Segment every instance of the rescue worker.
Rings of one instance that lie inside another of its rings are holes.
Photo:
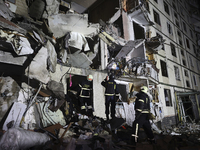
[[[115,118],[115,113],[116,99],[119,99],[119,94],[117,85],[115,81],[114,80],[114,75],[111,74],[108,78],[108,76],[104,79],[105,80],[101,82],[101,85],[105,87],[105,112],[107,120],[109,120],[109,112],[110,102],[111,104],[111,115],[112,119]]]
[[[137,143],[135,142],[138,142],[139,129],[142,127],[147,135],[148,139],[151,143],[155,143],[154,135],[153,134],[150,123],[149,119],[150,107],[150,100],[147,94],[148,90],[149,89],[145,86],[142,86],[139,93],[136,94],[135,109],[135,121],[133,122],[132,129],[131,141],[130,141],[133,145]]]
[[[81,106],[81,113],[84,115],[93,116],[93,93],[92,95],[93,89],[92,91],[93,87],[92,82],[93,81],[93,77],[92,75],[88,75],[87,78],[87,80],[83,80],[79,85],[79,92],[78,90],[80,104]]]

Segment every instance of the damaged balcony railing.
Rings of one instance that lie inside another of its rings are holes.
[[[148,2],[147,2],[143,0],[123,0],[123,9],[127,12],[128,12],[129,17],[134,21],[142,25],[146,26],[150,26],[154,24],[152,20],[148,11],[149,10],[148,6]]]
[[[129,70],[129,73],[132,75],[137,76],[141,76],[150,77],[155,80],[158,81],[158,74],[159,70],[153,62],[153,61],[148,60],[135,57],[133,58],[132,59],[128,61],[128,65],[127,66]]]

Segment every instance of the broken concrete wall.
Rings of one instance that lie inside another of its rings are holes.
[[[94,115],[105,118],[105,103],[104,105],[105,100],[104,93],[104,89],[102,85],[101,87],[101,80],[102,82],[105,78],[107,74],[107,73],[100,72],[93,70],[83,69],[71,67],[72,68],[64,66],[57,64],[56,69],[57,71],[54,73],[50,73],[51,75],[51,79],[56,81],[59,82],[61,81],[63,84],[65,89],[64,91],[66,95],[67,91],[67,83],[66,79],[70,77],[69,76],[70,74],[74,75],[87,76],[88,74],[92,74],[93,76],[93,92],[94,110]]]

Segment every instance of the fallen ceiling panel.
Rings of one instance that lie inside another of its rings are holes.
[[[0,50],[0,62],[8,64],[12,64],[16,65],[23,66],[24,62],[27,60],[27,56],[14,57],[11,53],[3,51]]]
[[[115,58],[115,59],[119,59],[118,60],[125,57],[129,55],[129,53],[131,53],[136,49],[134,48],[138,48],[141,44],[142,45],[143,42],[144,44],[144,40],[142,39],[138,39],[140,40],[131,41],[131,40],[126,43],[125,46],[123,46],[121,50],[119,52]]]
[[[75,67],[88,69],[92,63],[92,61],[88,58],[86,54],[82,53],[81,54],[78,50],[76,53],[72,54],[68,54],[69,58],[68,63],[69,65]]]
[[[48,52],[47,48],[43,47],[42,47],[34,58],[30,65],[30,66],[27,67],[25,71],[26,71],[26,75],[32,79],[35,79],[43,83],[47,84],[50,80],[50,75],[48,70],[47,69],[47,64]]]

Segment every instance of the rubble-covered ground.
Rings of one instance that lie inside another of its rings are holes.
[[[0,150],[20,149],[37,150],[35,149],[48,150],[130,150],[134,149],[139,150],[147,149],[152,150],[200,150],[200,138],[199,129],[199,125],[195,124],[188,124],[188,126],[181,126],[177,127],[169,128],[165,130],[160,134],[154,132],[156,143],[150,143],[147,139],[146,135],[142,129],[140,130],[139,137],[139,142],[135,145],[131,145],[130,141],[129,141],[131,133],[131,127],[124,124],[119,125],[124,122],[123,120],[118,118],[114,121],[107,122],[100,118],[95,117],[92,119],[85,117],[85,119],[81,119],[75,120],[78,122],[72,122],[63,128],[60,124],[56,124],[42,129],[36,129],[33,131],[14,128],[9,129],[7,132],[1,132]],[[191,129],[191,125],[197,126]],[[116,120],[118,123],[116,126]]]

